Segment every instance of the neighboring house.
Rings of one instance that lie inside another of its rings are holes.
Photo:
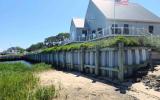
[[[129,3],[124,5],[119,3],[120,0],[117,0],[116,4],[114,1],[115,0],[90,0],[87,11],[85,19],[75,18],[72,19],[70,30],[71,38],[72,41],[83,41],[93,39],[97,37],[104,36],[110,36],[119,34],[137,36],[135,35],[146,34],[160,34],[160,18],[151,12],[140,5],[138,4],[129,2]]]
[[[8,54],[19,54],[23,52],[24,54],[25,52],[26,51],[21,48],[17,47],[12,47],[8,49],[7,50],[2,52],[3,55]]]
[[[8,54],[16,54],[20,53],[20,50],[14,49],[16,48],[12,48],[10,49],[9,49],[5,52]]]
[[[73,18],[71,24],[70,30],[70,34],[71,40],[78,40],[78,36],[81,36],[83,31],[84,30],[87,30],[87,28],[85,29],[84,24],[85,21],[83,20],[85,19]],[[82,35],[82,37],[83,37],[83,36]]]

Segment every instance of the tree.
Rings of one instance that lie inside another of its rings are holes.
[[[45,38],[44,43],[42,42],[40,42],[36,44],[31,45],[30,47],[26,49],[28,52],[34,51],[46,48],[47,47],[51,47],[56,45],[60,45],[62,41],[66,40],[64,39],[69,39],[70,35],[69,33],[59,33],[58,35],[49,37],[47,38]]]
[[[39,43],[31,45],[30,47],[26,49],[28,52],[34,51],[38,50],[43,49],[45,48],[45,44],[44,46],[43,42],[39,42]]]
[[[70,36],[70,34],[68,33],[60,33],[57,35],[57,39],[60,41],[64,41],[64,40],[69,38]]]
[[[8,54],[15,54],[24,53],[25,51],[26,50],[22,48],[17,46],[18,47],[11,47],[1,53],[1,54],[5,54],[3,55]]]
[[[55,45],[59,45],[60,43],[61,42],[65,40],[65,39],[69,39],[70,35],[69,33],[59,33],[58,35],[49,37],[45,39],[44,43],[47,47],[51,47]]]

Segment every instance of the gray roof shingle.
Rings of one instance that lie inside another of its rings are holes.
[[[128,3],[128,5],[125,5],[115,4],[115,19],[120,20],[131,21],[152,22],[160,22],[160,17],[157,16],[151,12],[140,5],[135,3]],[[108,19],[114,19],[114,2],[109,0],[92,0],[92,1],[102,12]]]

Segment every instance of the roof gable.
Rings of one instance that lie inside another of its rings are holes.
[[[84,19],[77,18],[73,18],[72,21],[76,28],[84,28],[84,21],[85,23]]]
[[[160,22],[160,18],[140,5],[135,3],[129,3],[128,5],[124,5],[116,4],[115,7],[115,19],[118,20],[136,21],[152,22]],[[102,14],[103,12],[105,16],[109,19],[114,19],[114,2],[109,0],[92,0],[92,1],[95,5],[96,6],[100,9],[101,12],[102,10]]]

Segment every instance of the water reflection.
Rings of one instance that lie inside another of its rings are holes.
[[[0,62],[1,63],[22,63],[30,67],[31,65],[32,67],[32,63],[22,60],[17,60],[19,61],[8,61]]]

